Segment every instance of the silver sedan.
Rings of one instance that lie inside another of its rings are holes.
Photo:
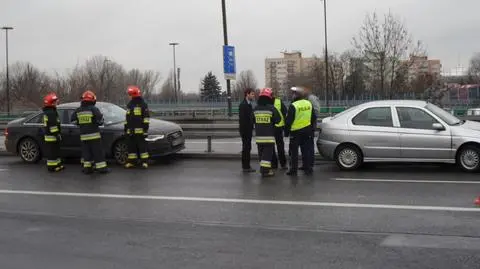
[[[391,100],[370,102],[350,108],[332,117],[325,118],[320,125],[320,133],[317,146],[321,155],[328,159],[335,160],[338,166],[344,170],[354,170],[358,168],[365,162],[450,163],[459,165],[464,171],[473,172],[480,170],[480,123],[461,120],[440,108],[430,103],[422,101]]]

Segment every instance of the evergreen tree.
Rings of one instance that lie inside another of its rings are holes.
[[[221,95],[221,87],[219,82],[216,76],[211,72],[209,72],[204,78],[201,83],[201,87],[200,91],[201,99],[204,101],[209,101],[218,100]]]

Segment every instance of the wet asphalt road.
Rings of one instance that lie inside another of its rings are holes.
[[[474,208],[473,197],[480,195],[480,175],[465,174],[449,166],[371,166],[354,173],[339,172],[332,164],[316,165],[314,178],[299,177],[292,179],[279,173],[274,180],[261,180],[257,174],[242,174],[236,161],[172,160],[153,165],[150,170],[124,170],[114,165],[112,174],[87,176],[80,174],[78,165],[71,163],[64,172],[54,175],[47,173],[42,165],[26,165],[11,157],[0,157],[0,268],[80,268],[350,268],[480,268],[480,208]]]

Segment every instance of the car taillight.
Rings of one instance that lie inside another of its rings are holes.
[[[8,128],[5,128],[4,132],[4,136],[7,137],[8,135]]]

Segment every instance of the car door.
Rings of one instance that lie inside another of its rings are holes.
[[[62,150],[66,156],[80,156],[80,131],[78,126],[70,122],[71,117],[75,110],[73,109],[59,109],[58,111],[61,123],[62,131]]]
[[[351,118],[350,129],[351,136],[355,142],[360,146],[366,160],[373,158],[378,160],[385,158],[389,159],[394,158],[399,158],[400,154],[400,143],[398,131],[398,128],[394,127],[394,120],[391,106],[381,106],[377,107],[372,107],[364,109]]]
[[[448,125],[442,122],[429,112],[423,108],[417,107],[397,106],[395,110],[398,116],[400,126],[399,130],[401,145],[402,158],[413,159],[434,160],[445,160],[453,158],[451,132]],[[444,128],[444,130],[437,130],[433,128],[433,123],[441,124]]]

